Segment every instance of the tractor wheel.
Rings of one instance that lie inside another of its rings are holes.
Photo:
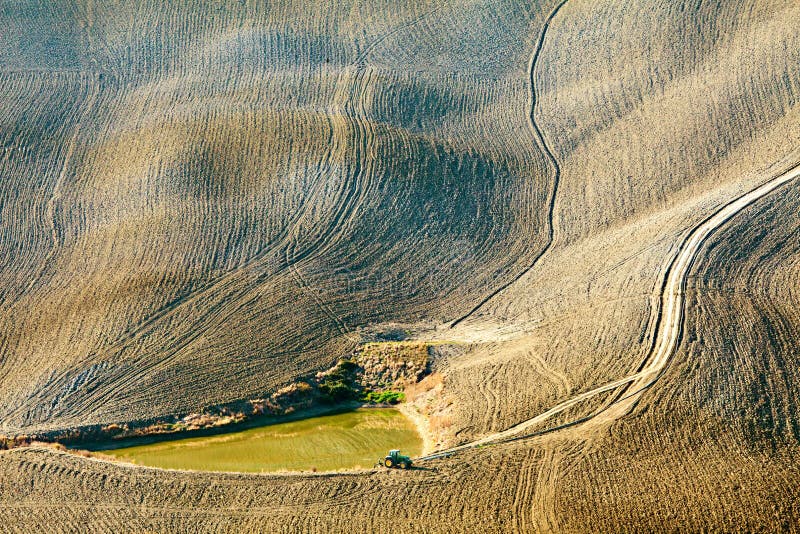
[[[393,468],[394,467],[394,463],[392,459],[388,458],[384,460],[384,463],[385,467],[389,468]]]
[[[409,461],[410,462],[403,462],[402,467],[407,470],[408,469],[410,469],[412,465],[413,464]]]

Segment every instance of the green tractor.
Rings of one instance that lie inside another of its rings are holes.
[[[397,468],[410,469],[412,466],[412,459],[408,456],[401,455],[399,450],[395,449],[389,451],[389,454],[385,457],[381,463],[388,468]]]

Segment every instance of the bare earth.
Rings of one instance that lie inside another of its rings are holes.
[[[339,2],[323,6],[304,2],[24,2],[0,6],[0,354],[0,435],[20,435],[168,416],[244,399],[264,398],[301,377],[326,369],[364,339],[399,331],[434,344],[436,384],[418,398],[428,418],[406,408],[426,435],[426,457],[411,471],[366,470],[335,474],[256,475],[162,470],[87,458],[37,445],[0,451],[0,531],[504,532],[791,531],[800,530],[800,238],[800,6],[794,0],[737,0],[714,2],[577,0],[555,1]]]

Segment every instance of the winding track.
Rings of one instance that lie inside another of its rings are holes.
[[[504,431],[492,434],[475,441],[419,458],[419,460],[428,460],[442,457],[466,449],[496,443],[531,437],[562,428],[590,421],[594,424],[608,424],[629,413],[638,401],[643,391],[659,378],[677,348],[682,332],[685,303],[685,289],[688,275],[703,245],[709,237],[731,219],[749,206],[800,176],[800,164],[733,200],[694,227],[683,240],[677,253],[665,273],[661,291],[661,302],[653,347],[637,372],[618,380],[610,382],[562,402],[541,414],[518,424]],[[566,424],[528,434],[522,434],[527,430],[580,403],[601,393],[624,387],[614,402],[594,414]]]
[[[682,331],[685,299],[684,290],[688,274],[704,242],[720,227],[747,207],[800,175],[800,164],[773,178],[767,182],[730,202],[700,223],[687,234],[665,273],[661,294],[653,346],[645,359],[635,373],[600,386],[559,403],[543,413],[500,432],[491,434],[478,440],[422,457],[417,460],[435,459],[466,449],[494,443],[530,437],[592,420],[596,424],[604,424],[616,420],[630,412],[645,389],[658,379],[677,347]],[[529,62],[531,92],[529,128],[555,172],[548,201],[548,241],[528,267],[487,296],[467,313],[450,324],[451,329],[471,316],[494,297],[527,274],[552,247],[554,235],[553,219],[555,200],[560,178],[560,167],[535,119],[535,112],[538,100],[535,72],[550,23],[569,0],[563,0],[554,7],[545,20],[538,40]],[[522,434],[527,430],[578,404],[599,394],[619,389],[612,402],[593,414],[578,420],[528,434]]]
[[[560,167],[556,159],[535,119],[535,113],[538,101],[537,87],[535,81],[535,71],[544,43],[546,35],[552,21],[562,8],[570,0],[563,0],[554,7],[545,20],[536,46],[529,61],[528,70],[531,89],[530,94],[530,111],[528,115],[528,126],[537,144],[541,149],[553,171],[553,178],[547,201],[548,211],[548,236],[545,245],[532,260],[530,264],[511,279],[493,291],[464,315],[456,319],[449,325],[453,328],[463,321],[471,316],[497,295],[519,280],[536,265],[552,246],[554,238],[553,218],[555,207],[555,201],[560,179]]]

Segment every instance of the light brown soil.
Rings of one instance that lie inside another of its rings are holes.
[[[0,11],[4,38],[0,65],[0,434],[20,434],[154,418],[270,395],[300,378],[329,368],[367,334],[456,343],[433,358],[438,390],[416,391],[435,447],[457,446],[504,432],[580,395],[640,372],[658,339],[662,284],[684,238],[721,207],[800,162],[799,6],[793,0],[737,0],[713,2],[578,0],[539,2],[346,2],[311,8],[307,2],[138,2],[15,3]],[[298,477],[181,473],[118,465],[36,447],[0,452],[0,525],[10,531],[399,531],[448,532],[793,531],[800,526],[798,388],[800,198],[796,180],[742,210],[705,240],[687,271],[680,334],[654,385],[643,383],[615,417],[422,463],[419,470]],[[610,388],[525,430],[555,427],[606,411],[621,390]]]

